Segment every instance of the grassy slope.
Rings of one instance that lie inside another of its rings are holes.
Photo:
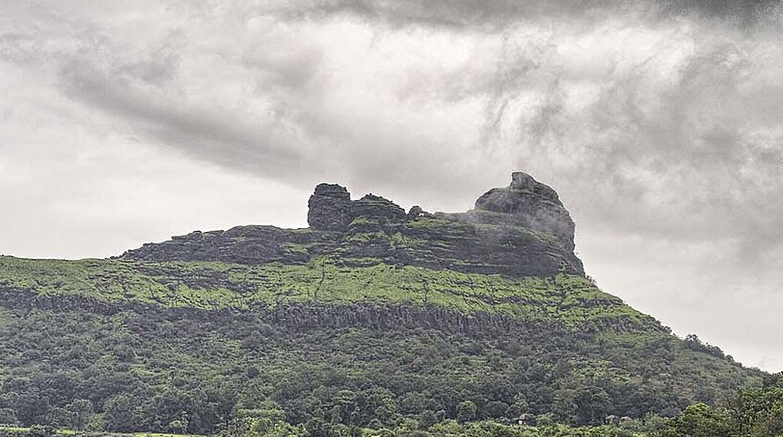
[[[585,278],[563,274],[550,278],[508,278],[497,275],[470,274],[408,266],[396,267],[382,264],[364,268],[337,267],[322,259],[304,266],[274,265],[251,266],[210,262],[144,263],[119,260],[31,260],[0,256],[0,288],[30,292],[50,296],[75,295],[88,296],[107,302],[128,300],[168,307],[189,307],[205,309],[273,306],[290,302],[318,301],[323,303],[346,304],[364,301],[439,305],[465,312],[477,311],[502,314],[525,320],[560,320],[567,326],[603,325],[607,322],[625,329],[656,330],[662,329],[655,320],[623,304],[621,300],[603,292]]]
[[[129,310],[103,315],[73,309],[24,311],[0,308],[0,330],[5,358],[0,360],[0,382],[12,381],[22,387],[40,388],[37,377],[43,370],[57,376],[62,368],[81,369],[70,378],[76,381],[124,372],[135,388],[122,389],[141,401],[175,392],[197,392],[214,383],[209,398],[224,399],[227,393],[239,393],[238,405],[269,396],[281,404],[294,423],[307,420],[314,409],[330,412],[337,392],[345,387],[360,393],[367,381],[394,392],[395,402],[402,405],[406,390],[418,390],[428,398],[460,393],[442,404],[451,415],[457,402],[467,398],[479,403],[493,395],[511,405],[514,392],[526,393],[531,412],[557,411],[559,420],[569,420],[569,404],[587,387],[601,387],[611,396],[610,412],[640,417],[648,410],[666,412],[695,400],[715,401],[739,387],[757,383],[761,376],[722,358],[689,349],[652,318],[633,309],[581,277],[564,275],[548,278],[514,278],[411,267],[380,265],[363,268],[337,267],[323,258],[304,266],[276,265],[251,266],[206,262],[149,263],[120,260],[31,260],[0,256],[0,290],[48,296],[82,296],[121,306],[128,301],[152,306],[154,311]],[[322,305],[404,304],[422,308],[445,307],[464,313],[502,314],[520,321],[558,321],[565,330],[540,333],[538,337],[516,338],[511,334],[488,340],[428,329],[405,329],[379,332],[360,327],[292,333],[238,313],[225,319],[168,318],[166,308],[229,309],[263,308],[310,302]],[[129,363],[124,362],[118,344],[132,345],[137,351]],[[165,430],[170,417],[162,413],[159,426],[152,422],[142,429]],[[149,416],[160,409],[155,403],[135,407]],[[213,432],[208,424],[191,424],[190,432]],[[95,395],[96,411],[102,412],[108,399]],[[260,375],[244,383],[245,373],[258,368]],[[205,410],[188,402],[181,410]],[[79,388],[79,397],[96,390]],[[42,418],[32,417],[30,423],[48,423]],[[161,406],[171,402],[161,397]]]
[[[661,344],[670,344],[673,348],[671,373],[684,378],[683,369],[698,373],[698,380],[709,380],[712,386],[741,386],[741,369],[730,361],[689,350],[653,318],[635,310],[616,297],[603,292],[586,278],[575,276],[510,278],[497,275],[471,274],[409,266],[397,267],[382,264],[369,267],[337,267],[322,259],[304,266],[274,264],[258,266],[204,262],[147,263],[121,260],[34,260],[0,256],[0,289],[32,292],[42,296],[87,296],[109,303],[135,302],[164,308],[237,309],[267,308],[293,303],[315,302],[328,305],[377,304],[405,304],[423,307],[433,305],[453,309],[463,313],[479,312],[506,315],[523,322],[558,321],[563,328],[598,335],[601,339],[595,346],[596,355],[604,354],[607,366],[614,362],[625,361],[627,357],[613,356],[602,345],[610,342],[626,353],[639,357],[639,365],[644,367],[644,357]],[[698,399],[698,393],[686,393]]]

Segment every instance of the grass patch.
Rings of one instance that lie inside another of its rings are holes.
[[[332,264],[326,257],[304,265],[287,265],[277,264],[254,266],[213,262],[179,262],[159,263],[88,259],[75,261],[57,260],[34,260],[0,256],[0,288],[32,292],[42,296],[83,296],[106,302],[130,301],[169,307],[189,307],[205,309],[228,308],[248,308],[259,305],[272,306],[293,302],[315,301],[338,304],[369,301],[443,306],[468,313],[477,311],[502,314],[527,320],[558,319],[568,326],[619,326],[624,330],[645,329],[659,326],[655,320],[627,306],[618,298],[602,292],[588,280],[580,276],[562,274],[552,277],[509,278],[504,276],[467,273],[410,266],[390,266],[374,260],[365,266],[347,267]]]

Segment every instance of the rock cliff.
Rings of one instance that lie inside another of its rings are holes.
[[[519,226],[534,231],[554,236],[569,250],[574,250],[574,240],[575,224],[561,202],[555,190],[548,186],[537,181],[528,174],[516,171],[512,176],[512,183],[507,188],[493,188],[478,198],[475,204],[475,209],[463,215],[452,215],[452,219],[489,223],[499,223]]]
[[[153,261],[217,261],[255,265],[277,262],[285,264],[305,264],[319,258],[328,257],[331,262],[348,266],[367,266],[383,263],[393,265],[409,265],[474,273],[500,274],[512,276],[547,276],[563,273],[584,275],[582,264],[574,254],[574,223],[553,189],[541,183],[524,173],[513,173],[511,184],[505,188],[493,188],[479,198],[473,210],[462,213],[428,213],[417,206],[407,213],[392,201],[370,194],[354,201],[346,188],[335,184],[319,184],[309,200],[308,229],[285,229],[269,226],[242,226],[223,231],[196,232],[161,243],[145,245],[122,255],[126,259]]]
[[[330,231],[341,231],[345,230],[351,219],[352,201],[349,193],[346,188],[336,184],[327,184],[323,183],[316,186],[315,190],[308,203],[308,223],[311,228],[315,230]]]

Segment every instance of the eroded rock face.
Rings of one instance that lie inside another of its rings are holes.
[[[346,229],[351,220],[352,201],[349,193],[346,188],[336,184],[330,184],[322,183],[316,187],[314,193],[310,198],[308,204],[309,209],[308,214],[308,223],[311,228],[316,230],[331,231],[342,231]]]
[[[528,192],[547,200],[558,204],[562,206],[556,191],[550,187],[537,181],[531,176],[523,172],[514,172],[512,175],[512,182],[508,188],[514,190]]]
[[[352,266],[365,266],[383,263],[391,265],[411,265],[468,272],[517,276],[548,276],[563,273],[584,275],[582,263],[573,253],[574,224],[554,190],[523,173],[513,173],[510,187],[492,189],[477,200],[475,209],[464,213],[427,213],[415,206],[408,214],[395,203],[382,197],[370,194],[354,201],[344,187],[334,184],[319,184],[309,200],[308,229],[282,229],[269,226],[245,226],[223,231],[199,232],[126,252],[122,257],[148,261],[219,261],[244,264],[264,264],[274,262],[286,264],[304,264],[320,257],[328,257],[330,262]]]
[[[379,221],[385,223],[396,223],[404,221],[407,217],[405,211],[399,206],[390,200],[372,194],[368,194],[358,200],[353,202],[353,217],[363,217]]]
[[[525,227],[534,231],[554,235],[571,251],[574,247],[574,239],[575,225],[568,212],[563,206],[555,190],[548,186],[537,181],[527,173],[515,172],[512,176],[512,183],[507,188],[493,188],[478,199],[475,204],[475,210],[504,214],[499,217],[491,217],[479,214],[473,214],[475,219],[483,222],[488,221],[501,222],[506,220],[510,223]]]

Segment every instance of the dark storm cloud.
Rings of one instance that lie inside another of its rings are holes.
[[[779,131],[765,135],[763,131],[780,123],[770,117],[779,112],[783,89],[778,81],[753,83],[756,66],[750,48],[754,41],[748,40],[737,46],[732,43],[697,41],[694,51],[682,64],[680,72],[672,82],[648,90],[648,78],[656,74],[655,65],[636,65],[629,73],[594,78],[599,85],[598,98],[578,111],[568,111],[563,100],[568,93],[556,78],[542,95],[535,116],[514,120],[522,126],[519,137],[523,155],[532,160],[537,156],[577,154],[580,160],[567,163],[562,170],[597,188],[595,195],[602,197],[598,205],[617,199],[625,199],[625,209],[633,214],[622,221],[630,227],[661,231],[677,238],[705,238],[704,233],[753,230],[767,223],[758,223],[747,212],[762,210],[760,217],[782,217],[779,203],[767,201],[783,194],[778,181],[783,164]],[[678,235],[671,235],[672,229],[666,229],[664,214],[681,213],[676,223],[683,231]],[[491,128],[498,125],[498,115],[489,110],[488,118]],[[654,91],[654,103],[646,94]],[[513,102],[514,91],[506,96]],[[771,226],[781,225],[777,218]]]
[[[281,147],[286,141],[275,137],[277,128],[273,125],[239,117],[235,114],[221,112],[217,108],[192,105],[177,98],[172,99],[162,98],[155,94],[155,89],[145,89],[136,85],[132,79],[138,79],[150,83],[167,80],[173,67],[156,62],[151,65],[140,64],[124,65],[118,70],[106,72],[86,60],[76,58],[64,66],[61,72],[61,89],[68,95],[129,123],[137,134],[180,149],[201,159],[250,172],[258,172],[272,176],[282,177],[304,162],[296,149]]]
[[[440,0],[424,2],[409,0],[386,1],[382,0],[294,0],[272,9],[286,18],[317,18],[337,14],[351,14],[371,19],[378,19],[399,25],[411,24],[460,27],[469,26],[500,28],[511,26],[521,20],[549,18],[557,19],[578,18],[586,24],[602,18],[605,13],[641,15],[650,20],[657,20],[686,15],[725,20],[741,26],[747,26],[778,12],[779,0],[728,1],[724,0],[595,0],[561,1],[535,0],[526,1],[510,0]]]
[[[99,26],[77,21],[64,23],[58,35],[11,32],[0,35],[0,59],[18,65],[31,65],[56,70],[56,86],[66,96],[126,124],[130,134],[171,146],[190,156],[224,166],[285,179],[288,174],[293,180],[301,173],[318,172],[302,154],[305,147],[290,132],[299,129],[289,121],[285,100],[292,100],[311,76],[317,62],[317,53],[308,52],[298,57],[278,56],[254,47],[247,47],[236,61],[254,72],[253,86],[266,92],[286,93],[264,118],[216,105],[214,100],[207,102],[191,99],[181,87],[179,59],[183,50],[189,50],[188,43],[178,32],[169,33],[140,50],[120,41]]]

